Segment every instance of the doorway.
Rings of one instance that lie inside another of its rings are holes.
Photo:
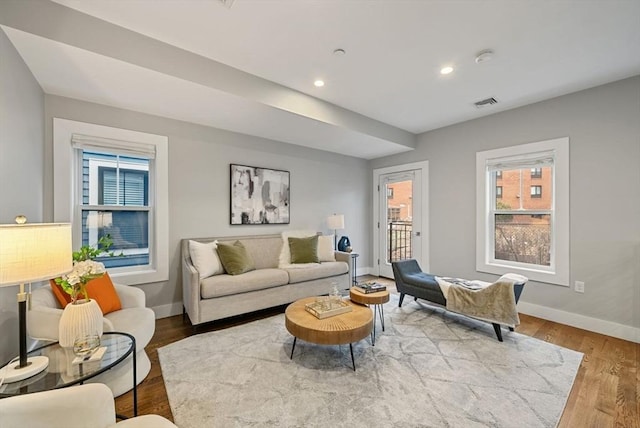
[[[374,170],[374,261],[378,276],[393,278],[391,263],[395,261],[410,259],[416,259],[423,267],[427,268],[427,250],[428,240],[425,231],[427,208],[427,179],[428,175],[427,162]]]

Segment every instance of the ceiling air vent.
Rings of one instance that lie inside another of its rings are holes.
[[[491,105],[497,104],[499,102],[493,97],[491,97],[475,102],[474,105],[477,108],[483,108],[488,106]]]

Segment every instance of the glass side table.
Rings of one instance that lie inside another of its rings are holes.
[[[0,385],[0,398],[62,388],[83,383],[121,364],[128,356],[132,355],[133,372],[132,370],[134,416],[137,416],[137,381],[135,339],[131,334],[119,332],[105,332],[101,338],[101,347],[106,347],[106,351],[100,360],[77,364],[71,364],[76,357],[71,348],[63,348],[56,342],[45,345],[28,352],[28,356],[45,356],[49,358],[49,365],[45,370],[31,377],[20,381]]]

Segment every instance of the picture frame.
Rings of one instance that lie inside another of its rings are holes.
[[[290,224],[290,172],[288,171],[236,164],[230,164],[230,225],[253,225],[276,224]]]

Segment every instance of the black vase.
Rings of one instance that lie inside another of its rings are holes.
[[[346,236],[342,236],[338,242],[338,250],[343,252],[346,251],[347,247],[350,247],[351,245],[349,238]]]

